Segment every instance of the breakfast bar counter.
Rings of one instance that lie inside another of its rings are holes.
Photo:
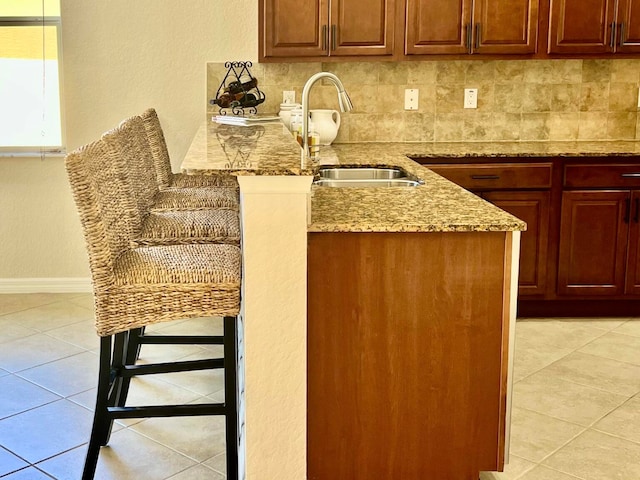
[[[241,200],[243,279],[239,364],[240,373],[240,479],[367,479],[379,467],[389,472],[379,478],[420,479],[436,470],[445,477],[472,478],[480,470],[501,470],[508,450],[511,375],[519,237],[525,223],[405,157],[408,144],[339,145],[321,148],[319,160],[305,160],[297,143],[280,122],[236,127],[208,122],[197,133],[181,167],[185,173],[238,176]],[[410,187],[331,188],[312,184],[322,166],[368,166],[397,168],[420,183]],[[449,423],[448,408],[456,408],[472,435],[457,434],[439,447],[430,438]],[[407,371],[406,387],[419,389],[411,399],[392,382],[379,384],[374,393],[370,391],[372,368],[383,378],[391,374],[383,366]],[[383,454],[387,444],[374,445],[360,437],[394,439],[399,430],[416,436],[410,445],[394,447],[411,453],[410,457]],[[398,328],[390,337],[396,344],[371,345],[368,334],[358,340],[360,332],[387,331],[392,310]],[[434,350],[424,368],[435,369],[424,382],[414,359],[432,346]],[[451,382],[469,367],[474,370],[473,382]],[[467,348],[442,349],[452,335]],[[425,405],[442,409],[440,414],[423,418]],[[451,452],[469,450],[469,460],[461,461]],[[393,411],[380,417],[380,400]],[[413,143],[411,150],[426,152],[426,147]],[[327,462],[327,455],[335,455],[345,461]],[[443,406],[441,395],[450,396],[449,406]],[[331,372],[347,372],[349,377],[332,376]],[[343,324],[357,329],[341,332]],[[426,300],[422,313],[411,306],[420,306]],[[371,299],[366,293],[381,288]],[[330,289],[340,284],[341,293]],[[467,328],[471,318],[477,325]],[[411,422],[421,431],[412,431]]]

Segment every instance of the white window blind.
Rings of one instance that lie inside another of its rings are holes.
[[[60,66],[61,25],[59,0],[0,0],[0,151],[51,151],[60,150],[63,144],[61,123]]]

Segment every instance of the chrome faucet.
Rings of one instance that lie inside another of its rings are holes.
[[[308,159],[310,155],[309,144],[309,94],[312,87],[317,81],[323,78],[329,79],[335,86],[338,92],[338,99],[341,112],[347,112],[353,109],[352,103],[340,79],[335,74],[328,72],[320,72],[313,75],[308,79],[303,88],[302,95],[302,146],[304,159]]]

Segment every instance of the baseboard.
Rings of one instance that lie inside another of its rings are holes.
[[[64,277],[60,278],[0,278],[0,294],[17,293],[81,293],[92,292],[92,285],[90,277]]]

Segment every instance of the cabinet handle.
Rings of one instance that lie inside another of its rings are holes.
[[[621,177],[626,178],[636,178],[640,177],[640,172],[634,172],[630,173],[623,173],[622,172]]]
[[[624,22],[623,22],[619,24],[620,34],[620,39],[619,44],[621,47],[624,46],[625,42],[625,29]]]
[[[616,23],[614,22],[613,21],[610,25],[611,30],[610,37],[610,48],[613,50],[615,46],[615,41]]]
[[[626,223],[628,224],[630,220],[630,212],[631,204],[630,199],[627,198],[625,201],[625,208],[624,223]]]
[[[334,25],[331,25],[331,50],[334,51],[335,51],[336,47],[337,33],[337,27],[334,23]]]
[[[327,25],[323,25],[322,28],[322,51],[327,50],[327,41],[328,31],[328,27]]]
[[[466,25],[465,40],[465,45],[466,49],[470,55],[472,52],[472,46],[471,42],[472,36],[472,24],[470,23]]]
[[[640,223],[640,198],[636,198],[635,201],[635,209],[634,222],[636,223]]]
[[[500,176],[498,175],[471,175],[471,178],[475,180],[495,180],[500,179]]]
[[[479,23],[476,24],[475,39],[475,50],[479,50],[478,49],[480,45],[481,37],[481,24]]]

